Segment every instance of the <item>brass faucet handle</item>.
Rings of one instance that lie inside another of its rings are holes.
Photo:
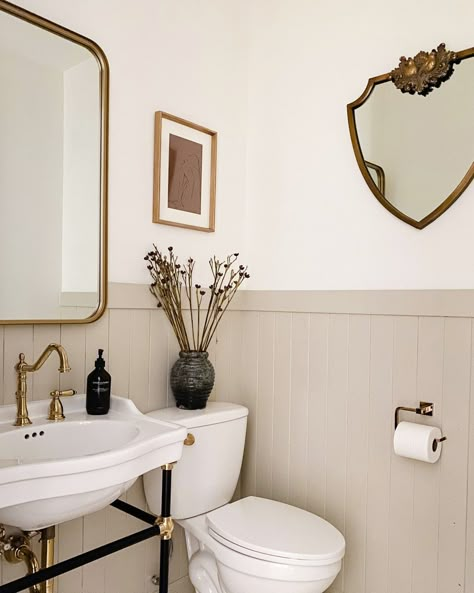
[[[50,396],[54,398],[59,397],[74,396],[77,392],[77,391],[73,389],[69,389],[67,390],[55,390],[51,392],[50,391]]]
[[[49,413],[47,419],[53,421],[61,421],[65,419],[63,407],[60,397],[66,397],[75,395],[77,392],[72,389],[67,390],[55,390],[49,393],[52,398],[49,409]]]

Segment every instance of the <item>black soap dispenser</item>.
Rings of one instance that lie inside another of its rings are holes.
[[[111,384],[111,376],[105,369],[105,361],[102,357],[103,349],[98,349],[98,357],[95,362],[95,368],[88,376],[87,380],[86,409],[88,414],[95,415],[103,415],[108,413],[110,406]]]

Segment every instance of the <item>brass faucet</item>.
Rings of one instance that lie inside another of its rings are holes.
[[[30,365],[25,362],[25,355],[20,352],[19,361],[15,367],[17,374],[17,389],[16,393],[17,415],[14,426],[24,426],[32,423],[28,416],[27,401],[27,373],[36,371],[40,369],[49,357],[53,351],[56,351],[60,360],[59,372],[63,373],[71,371],[68,361],[67,353],[61,345],[53,343],[48,345],[35,363]]]

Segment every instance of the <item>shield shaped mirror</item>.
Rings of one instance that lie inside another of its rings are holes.
[[[363,94],[347,107],[352,143],[360,170],[373,194],[390,212],[405,222],[419,229],[424,228],[448,209],[467,187],[474,175],[474,48],[455,53],[448,51],[442,43],[435,51],[421,52],[413,58],[402,58],[399,67],[391,72],[370,79]]]

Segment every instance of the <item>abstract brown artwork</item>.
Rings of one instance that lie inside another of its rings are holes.
[[[169,140],[169,170],[168,193],[168,206],[171,208],[196,214],[201,214],[202,160],[202,154],[203,148],[201,144],[170,133]]]
[[[153,201],[153,222],[178,227],[206,232],[214,232],[215,228],[217,152],[217,132],[165,112],[157,111],[155,115],[155,143]]]

